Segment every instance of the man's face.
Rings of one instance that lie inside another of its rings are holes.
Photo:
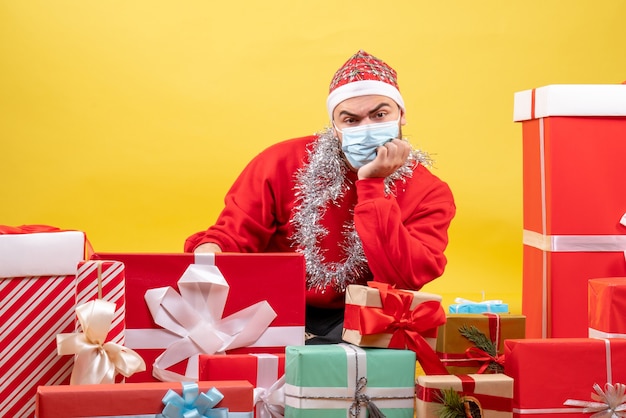
[[[337,131],[349,127],[383,122],[396,121],[400,116],[400,125],[406,125],[405,116],[398,105],[389,97],[378,95],[368,95],[366,96],[360,96],[347,99],[337,105],[333,111],[333,120],[335,135],[342,141],[341,132]]]

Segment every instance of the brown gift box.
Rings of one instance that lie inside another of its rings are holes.
[[[391,333],[383,333],[367,335],[362,335],[357,328],[348,328],[347,324],[355,324],[360,321],[355,318],[359,315],[349,308],[352,306],[378,309],[382,309],[381,295],[378,289],[361,285],[349,285],[346,291],[346,318],[344,322],[344,328],[342,337],[344,341],[363,347],[371,347],[388,348],[393,334]],[[412,310],[416,308],[419,304],[426,302],[436,302],[441,303],[442,298],[440,295],[418,291],[402,290],[392,289],[392,291],[397,291],[410,293],[414,296],[410,308]],[[437,326],[427,330],[421,334],[429,345],[434,349],[437,337]]]
[[[470,374],[475,373],[489,360],[469,360],[466,350],[475,346],[472,342],[460,333],[459,329],[463,326],[469,327],[474,326],[488,338],[496,343],[498,355],[502,355],[504,351],[504,339],[525,339],[525,316],[510,314],[486,314],[446,314],[447,322],[438,329],[436,345],[437,354],[451,374]]]

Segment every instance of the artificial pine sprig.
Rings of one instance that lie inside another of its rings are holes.
[[[461,395],[452,388],[440,389],[440,392],[438,401],[442,406],[439,411],[439,418],[466,418],[464,399]]]
[[[495,344],[482,332],[473,325],[468,326],[464,324],[459,329],[460,333],[478,348],[484,351],[494,358],[498,355]],[[502,365],[494,361],[490,361],[487,369],[495,373],[501,373],[505,370]]]
[[[437,401],[443,405],[439,410],[439,418],[483,418],[483,411],[477,399],[471,396],[463,396],[452,388],[440,389],[440,393]]]

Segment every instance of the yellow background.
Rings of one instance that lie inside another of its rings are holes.
[[[442,294],[447,305],[457,296],[474,299],[504,298],[514,314],[521,311],[522,228],[521,127],[512,122],[513,94],[517,91],[558,83],[620,83],[626,79],[626,57],[624,53],[626,2],[541,0],[429,1],[418,0],[345,2],[324,0],[230,1],[136,1],[0,0],[0,224],[15,225],[40,223],[85,231],[97,251],[180,252],[186,236],[210,226],[221,209],[223,195],[248,160],[268,145],[287,138],[314,133],[328,124],[325,102],[330,77],[349,56],[362,48],[391,64],[398,71],[400,87],[407,105],[408,125],[403,129],[414,145],[430,152],[436,159],[435,173],[451,185],[459,212],[450,229],[449,263],[445,275],[424,289]]]

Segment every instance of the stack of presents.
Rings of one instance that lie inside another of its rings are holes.
[[[514,120],[522,124],[524,204],[522,315],[511,314],[503,301],[458,301],[444,309],[440,295],[399,289],[375,282],[347,287],[343,344],[305,346],[305,270],[302,254],[140,254],[93,252],[84,233],[43,226],[0,227],[0,417],[64,418],[69,417],[340,417],[495,418],[517,416],[626,416],[626,85],[553,85],[515,93]]]

